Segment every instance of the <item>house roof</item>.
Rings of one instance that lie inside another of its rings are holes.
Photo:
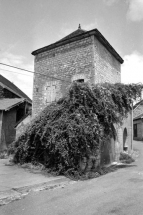
[[[27,99],[28,102],[31,103],[32,103],[32,100],[23,92],[16,86],[11,82],[3,76],[1,74],[0,77],[0,85],[4,88],[6,88],[20,97]]]
[[[13,99],[7,98],[3,98],[5,99],[0,99],[0,110],[4,110],[7,111],[16,106],[24,102],[26,100],[22,98],[11,98]]]
[[[139,115],[134,118],[133,120],[135,120],[143,118],[143,113]]]
[[[133,106],[133,110],[135,110],[139,105],[143,105],[143,100],[140,101]]]
[[[98,30],[99,29],[95,29],[88,31],[84,31],[86,30],[81,29],[80,24],[78,28],[78,29],[65,37],[58,41],[52,44],[36,50],[32,52],[32,56],[33,54],[34,56],[38,54],[46,51],[51,50],[60,46],[65,45],[72,42],[94,35],[106,48],[121,64],[124,62],[122,58],[120,56],[115,50],[104,37]]]

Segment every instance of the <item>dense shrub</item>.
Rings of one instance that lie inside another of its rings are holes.
[[[35,162],[39,162],[45,165],[46,167],[59,173],[63,173],[70,169],[74,171],[78,170],[79,159],[85,156],[87,157],[91,154],[95,154],[99,150],[101,141],[108,136],[112,137],[116,135],[113,125],[114,123],[118,124],[122,123],[123,118],[127,117],[128,112],[131,110],[133,101],[140,96],[143,85],[137,85],[111,84],[107,83],[95,85],[90,85],[83,83],[78,83],[74,82],[70,87],[65,97],[54,103],[46,107],[32,122],[27,128],[25,132],[12,144],[11,148],[14,152],[14,159],[15,163]]]

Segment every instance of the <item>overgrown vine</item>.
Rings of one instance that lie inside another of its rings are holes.
[[[127,116],[128,113],[132,108],[133,101],[140,98],[143,85],[139,84],[135,85],[135,84],[126,85],[118,83],[116,84],[111,84],[107,83],[94,85],[89,85],[85,83],[78,83],[74,82],[70,87],[65,97],[46,107],[31,123],[16,141],[12,143],[10,150],[14,152],[14,162],[22,164],[28,162],[40,162],[50,169],[63,174],[70,169],[74,171],[78,170],[79,160],[82,157],[87,156],[91,153],[96,152],[101,142],[107,137],[116,135],[112,124],[121,124],[123,119]]]

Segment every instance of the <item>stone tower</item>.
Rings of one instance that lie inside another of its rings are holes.
[[[37,115],[46,105],[60,98],[66,91],[68,87],[72,81],[76,80],[94,83],[107,82],[115,83],[121,81],[121,64],[123,63],[123,59],[119,55],[104,37],[97,29],[95,29],[88,31],[82,30],[79,24],[78,29],[64,38],[57,42],[32,52],[35,57],[35,73],[34,77],[33,100],[33,116]]]
[[[95,83],[107,82],[114,83],[121,82],[121,65],[123,62],[123,60],[115,50],[104,37],[97,29],[95,29],[88,31],[82,30],[79,24],[78,29],[62,39],[50,45],[44,47],[32,52],[35,57],[35,70],[33,92],[33,116],[36,116],[42,109],[53,101],[55,101],[62,97],[71,83],[75,81]],[[108,154],[104,148],[105,154],[110,155],[110,151],[114,152],[111,157],[118,157],[119,152],[121,152],[127,145],[130,152],[132,148],[132,113],[130,113],[127,119],[124,120],[123,125],[119,128],[115,126],[118,134],[118,138],[113,144],[109,144],[107,148]],[[114,158],[109,160],[115,160]]]

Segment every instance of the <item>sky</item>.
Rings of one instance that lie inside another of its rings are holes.
[[[37,49],[55,42],[74,31],[78,28],[79,23],[81,24],[81,28],[85,30],[89,30],[97,28],[114,48],[124,60],[124,64],[122,64],[121,73],[121,79],[122,83],[143,83],[143,0],[66,0],[0,0],[0,62],[29,70],[34,72],[34,56],[31,55],[31,52]],[[32,98],[33,84],[33,74],[8,67],[0,65],[0,74],[4,76],[17,86],[31,98]]]

